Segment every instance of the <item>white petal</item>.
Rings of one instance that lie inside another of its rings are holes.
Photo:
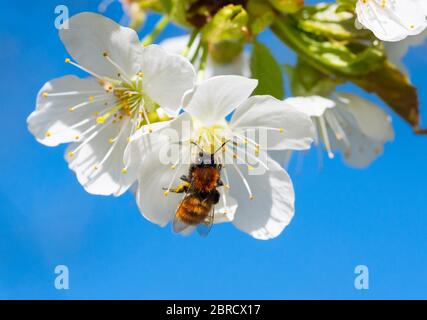
[[[346,131],[346,135],[348,140],[350,144],[350,148],[343,140],[337,140],[334,135],[330,135],[330,139],[334,149],[338,149],[343,154],[345,163],[352,167],[358,168],[362,169],[368,166],[375,160],[383,153],[383,144],[364,135],[358,129],[354,129],[350,131]]]
[[[172,114],[177,114],[181,107],[181,102],[185,92],[193,88],[195,81],[195,72],[193,67],[187,59],[179,55],[169,53],[161,47],[156,45],[151,45],[144,48],[142,56],[140,61],[142,70],[144,74],[143,88],[147,95],[161,106],[165,110]]]
[[[61,39],[71,56],[81,65],[87,69],[101,76],[107,76],[111,78],[117,78],[117,74],[123,71],[129,78],[134,76],[140,69],[139,61],[142,53],[142,48],[139,41],[137,33],[133,30],[119,25],[113,21],[107,18],[97,14],[86,12],[74,16],[69,19],[69,29],[60,29],[60,35]],[[121,69],[119,70],[102,55],[107,52],[109,56]]]
[[[403,40],[398,42],[384,42],[384,48],[387,55],[387,58],[403,72],[406,74],[408,73],[405,66],[402,62],[402,59],[407,53],[411,46],[412,47],[418,46],[425,42],[427,35],[427,30],[418,35],[410,36]]]
[[[288,103],[278,100],[270,96],[253,96],[246,101],[237,108],[230,122],[230,127],[233,131],[240,132],[258,132],[252,137],[258,137],[261,148],[272,150],[289,149],[300,150],[309,148],[314,138],[315,134],[313,122],[309,116],[302,112],[298,111]]]
[[[178,194],[170,192],[166,197],[164,189],[177,187],[181,182],[180,177],[185,174],[188,174],[189,166],[189,159],[180,162],[176,168],[172,170],[172,166],[163,164],[160,160],[158,152],[151,152],[145,159],[141,168],[139,178],[139,184],[136,199],[140,210],[144,217],[150,221],[163,227],[167,225],[172,220],[175,215],[176,210],[179,203],[183,198],[183,194]],[[188,157],[189,153],[189,148],[182,148],[182,153],[178,154],[176,161],[181,156]]]
[[[75,141],[77,137],[83,138],[82,133],[94,123],[92,114],[105,108],[104,103],[115,99],[108,96],[100,85],[93,78],[83,79],[73,76],[66,76],[48,82],[43,86],[38,95],[36,105],[36,109],[27,119],[29,130],[36,138],[41,143],[48,146],[55,146],[62,143],[66,143]],[[105,96],[105,100],[97,99],[90,103],[90,97],[102,96]],[[86,105],[80,107],[73,112],[70,112],[70,108],[85,104]],[[87,122],[83,123],[86,118]],[[81,123],[82,125],[76,126]]]
[[[335,108],[335,101],[319,96],[309,96],[307,97],[294,97],[288,98],[284,101],[298,110],[310,116],[318,117],[324,114],[327,109]]]
[[[268,154],[272,160],[273,159],[275,161],[285,169],[287,170],[293,154],[294,154],[294,152],[289,150],[271,150],[273,151],[269,151]]]
[[[389,116],[381,109],[377,106],[365,100],[353,95],[340,93],[337,102],[337,107],[326,112],[326,118],[332,115],[339,121],[341,126],[344,131],[344,135],[340,139],[334,134],[329,134],[329,138],[333,149],[337,149],[341,151],[344,156],[344,161],[351,166],[358,168],[363,168],[369,165],[378,157],[383,153],[384,144],[388,141],[393,140],[394,135]]]
[[[185,110],[208,126],[223,121],[225,117],[231,113],[234,109],[249,97],[257,85],[258,81],[239,76],[217,76],[204,81],[192,91],[187,93],[184,99],[184,106]]]
[[[415,35],[420,33],[426,28],[426,15],[423,7],[416,0],[396,0],[392,1],[372,0],[365,1],[359,0],[356,6],[357,20],[365,27],[371,30],[378,39],[385,41],[399,41],[405,38],[409,35]]]
[[[277,237],[292,220],[294,213],[294,199],[295,199],[293,186],[289,176],[275,161],[269,159],[269,171],[262,175],[249,175],[245,173],[245,176],[255,197],[253,200],[250,200],[240,177],[232,167],[227,166],[231,186],[230,193],[236,200],[238,204],[238,209],[233,220],[233,224],[239,229],[249,234],[257,239],[265,240]],[[242,173],[244,168],[241,166]]]
[[[376,105],[354,94],[340,93],[337,95],[340,102],[344,104],[347,109],[352,115],[356,121],[362,133],[370,138],[383,143],[394,139],[394,131],[391,122],[391,117],[386,112]]]
[[[246,77],[251,77],[250,64],[250,57],[247,52],[243,52],[235,58],[232,62],[224,64],[218,63],[214,61],[209,57],[206,65],[205,74],[206,78],[210,78],[215,76],[224,75],[238,75]]]
[[[78,149],[78,144],[73,144],[69,146],[65,157],[69,164],[70,169],[76,173],[78,180],[88,193],[107,196],[112,195],[118,196],[124,193],[136,180],[137,172],[131,168],[126,168],[123,159],[124,152],[127,144],[131,129],[131,123],[127,120],[123,120],[127,123],[106,124],[98,129],[99,133],[91,140]],[[117,142],[112,143],[108,140],[117,138]],[[69,152],[73,153],[72,157]]]
[[[220,202],[215,206],[214,221],[215,224],[230,222],[234,221],[234,217],[238,207],[237,201],[232,197],[228,193],[223,187],[217,189],[220,193]]]
[[[189,35],[185,35],[183,36],[171,37],[166,39],[159,43],[159,45],[167,51],[171,53],[178,54],[182,54],[186,47],[189,41],[190,37]],[[192,51],[191,49],[188,53],[188,57],[192,57],[193,56],[195,52],[195,48],[196,48],[199,41],[199,37],[197,37],[193,46],[192,47]]]
[[[138,172],[144,160],[146,154],[154,150],[158,150],[164,146],[168,146],[171,141],[175,142],[188,140],[191,133],[191,126],[188,131],[188,135],[184,137],[185,131],[181,129],[186,126],[181,123],[191,120],[189,114],[184,113],[175,119],[170,121],[160,122],[144,126],[135,132],[132,136],[129,143],[126,148],[124,154],[124,162],[127,167]]]

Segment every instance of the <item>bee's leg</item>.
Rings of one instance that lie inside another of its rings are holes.
[[[179,193],[184,193],[188,192],[189,186],[190,188],[190,183],[185,181],[184,182],[175,187],[170,189],[164,188],[162,189],[168,192]]]
[[[180,178],[182,181],[190,183],[188,182],[190,182],[190,178],[187,176],[186,175],[182,175]]]

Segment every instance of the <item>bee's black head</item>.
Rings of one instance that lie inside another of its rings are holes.
[[[215,165],[215,163],[214,154],[206,153],[201,151],[198,153],[198,157],[196,161],[196,164],[200,166],[211,166]]]

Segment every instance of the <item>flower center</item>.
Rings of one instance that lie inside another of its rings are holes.
[[[206,152],[212,154],[226,141],[232,137],[232,135],[225,120],[223,122],[210,126],[206,126],[197,119],[193,118],[194,129],[195,133],[193,136],[193,140]]]

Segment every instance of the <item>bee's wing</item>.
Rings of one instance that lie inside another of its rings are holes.
[[[205,221],[197,226],[197,230],[200,236],[205,237],[209,234],[212,228],[214,221],[214,217],[215,209],[213,205]]]
[[[185,231],[190,226],[184,222],[176,215],[175,216],[173,222],[173,232],[176,233],[181,233]]]

